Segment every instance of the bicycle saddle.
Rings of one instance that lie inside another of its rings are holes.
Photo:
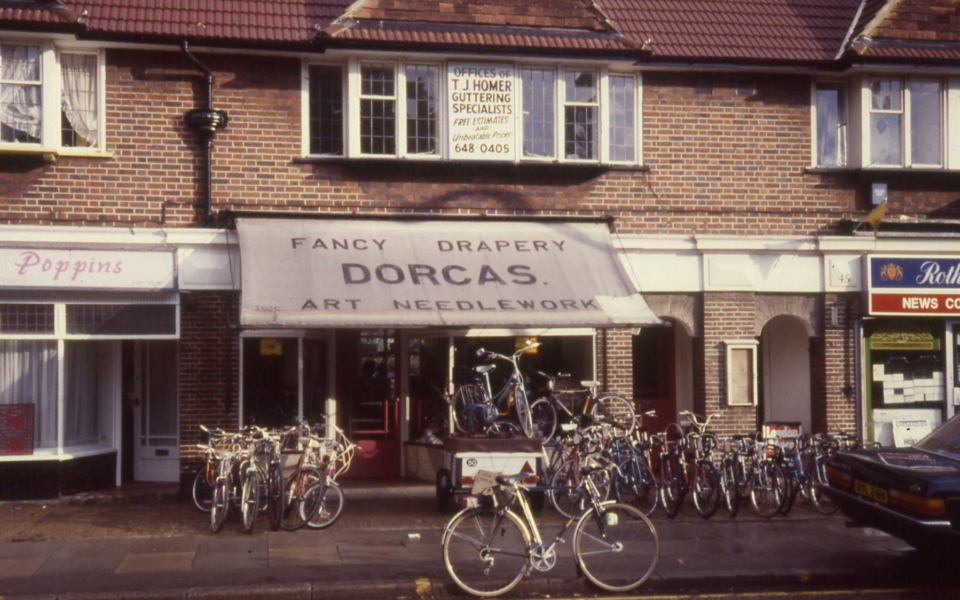
[[[485,374],[492,371],[497,367],[493,364],[483,365],[475,366],[474,369],[478,374]]]
[[[499,485],[514,486],[518,484],[531,475],[530,473],[524,472],[513,475],[499,475],[496,477],[496,481]]]

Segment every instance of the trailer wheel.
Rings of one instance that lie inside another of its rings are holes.
[[[532,510],[541,511],[545,504],[545,492],[541,491],[534,491],[529,493],[529,503]]]
[[[452,478],[449,469],[438,469],[436,479],[436,498],[437,508],[439,512],[447,512],[450,507],[451,499],[453,495],[452,484]]]

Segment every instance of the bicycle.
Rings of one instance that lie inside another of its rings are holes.
[[[200,444],[196,447],[207,454],[203,465],[198,471],[194,479],[191,489],[191,497],[197,509],[206,513],[210,512],[217,477],[218,463],[216,456],[216,447],[229,435],[219,428],[211,430],[200,424],[200,429],[207,435],[207,445]]]
[[[555,390],[557,379],[568,377],[566,374],[550,375],[539,371],[535,373],[542,382],[538,389],[538,399],[530,406],[536,426],[543,434],[543,440],[550,440],[558,428],[556,424],[569,422],[575,417],[589,414],[619,428],[623,435],[630,435],[635,428],[637,419],[632,402],[618,395],[599,391],[600,382],[592,380],[580,382],[584,389],[566,390],[562,393],[575,398],[569,403],[570,407],[560,400]]]
[[[752,477],[750,481],[750,497],[755,513],[764,518],[770,518],[781,512],[785,502],[788,490],[786,480],[781,465],[782,448],[773,444],[762,444],[758,441],[754,447],[754,468]]]
[[[545,545],[525,493],[530,491],[522,482],[528,473],[507,476],[479,472],[472,491],[485,494],[490,502],[462,510],[454,516],[445,528],[442,544],[444,566],[456,585],[466,592],[475,596],[490,597],[508,592],[533,570],[550,571],[557,563],[556,547],[570,527],[574,525],[573,552],[580,570],[591,583],[606,591],[623,592],[635,589],[648,580],[655,570],[659,557],[659,539],[652,523],[637,508],[613,502],[603,502],[591,476],[583,477],[581,484],[586,490],[589,504],[582,513],[567,520],[549,545]],[[511,509],[518,501],[521,512],[519,516]],[[598,470],[617,469],[612,462]]]
[[[715,513],[719,505],[719,495],[720,491],[719,478],[713,459],[713,449],[718,446],[718,439],[716,435],[706,430],[711,420],[720,416],[719,412],[708,416],[705,421],[699,421],[697,415],[689,411],[681,411],[679,415],[688,417],[695,431],[691,431],[687,436],[684,466],[687,487],[692,487],[694,507],[703,518],[709,518]]]
[[[661,505],[669,519],[677,515],[685,497],[686,489],[680,457],[685,445],[685,438],[679,426],[675,422],[667,426],[666,431],[658,435],[651,436],[653,447],[658,448],[656,468],[657,486]]]
[[[490,387],[489,373],[496,367],[492,364],[481,365],[468,372],[474,373],[467,378],[466,382],[461,384],[451,400],[456,428],[462,433],[473,434],[495,425],[499,419],[506,417],[513,408],[521,431],[526,438],[534,438],[534,426],[523,377],[519,367],[519,359],[521,355],[540,346],[540,343],[529,343],[510,356],[503,355],[480,348],[475,354],[483,360],[499,360],[510,363],[512,369],[508,379],[495,396]],[[462,376],[468,371],[460,371]]]
[[[335,439],[326,441],[324,446],[325,460],[323,471],[326,485],[315,516],[307,522],[308,527],[315,529],[322,529],[333,525],[341,515],[346,501],[342,490],[335,479],[348,470],[357,447],[347,439],[343,431],[333,425],[329,425],[335,431]]]
[[[613,439],[611,453],[616,456],[620,472],[614,477],[613,491],[617,501],[635,506],[648,517],[655,511],[659,503],[659,495],[657,485],[651,467],[650,453],[652,444],[646,427],[637,427],[630,436],[625,436]],[[655,416],[654,410],[643,413],[648,416]]]
[[[285,530],[292,531],[299,529],[313,519],[325,494],[326,486],[324,474],[321,468],[322,462],[320,451],[324,444],[324,440],[314,435],[308,425],[302,424],[297,428],[300,436],[301,453],[294,472],[285,482],[280,526]]]

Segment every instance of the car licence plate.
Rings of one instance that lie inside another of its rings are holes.
[[[884,504],[888,503],[888,492],[884,489],[855,479],[854,484],[854,489],[857,494],[862,496]]]

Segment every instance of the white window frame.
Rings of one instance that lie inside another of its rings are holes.
[[[315,159],[335,158],[366,159],[404,159],[422,161],[462,161],[450,158],[447,72],[450,62],[457,62],[463,59],[419,59],[367,55],[336,60],[304,60],[301,66],[302,79],[301,96],[301,153],[304,158]],[[514,69],[514,112],[517,149],[515,159],[503,164],[544,163],[587,164],[636,167],[643,165],[643,83],[642,72],[625,67],[620,69],[594,63],[573,63],[518,61],[511,63]],[[361,81],[360,66],[365,63],[393,64],[395,79],[395,91],[396,145],[392,154],[370,154],[361,152],[360,124],[360,97]],[[315,65],[345,65],[343,100],[345,133],[343,154],[335,156],[310,153],[310,135],[309,68]],[[566,158],[564,154],[564,110],[565,104],[564,73],[572,70],[593,70],[598,76],[597,157],[590,159]],[[407,153],[406,69],[407,65],[423,65],[438,68],[438,152],[434,154]],[[554,155],[550,157],[523,157],[523,127],[522,72],[524,68],[553,70],[554,74]],[[610,159],[609,136],[610,117],[609,76],[630,77],[635,83],[633,113],[635,158],[631,161],[614,161]]]
[[[759,344],[758,340],[733,340],[724,342],[725,347],[726,393],[727,406],[758,406],[758,377],[757,370],[758,362],[757,357]],[[736,375],[733,363],[734,353],[738,351],[748,351],[751,373],[749,384],[750,388],[748,393],[749,397],[746,401],[733,397],[732,393],[735,375]]]
[[[14,34],[5,34],[0,39],[1,45],[31,45],[40,47],[41,75],[41,134],[39,143],[12,143],[0,141],[0,156],[4,153],[15,153],[19,154],[38,153],[65,156],[77,155],[84,156],[106,154],[106,101],[106,69],[105,56],[102,50],[78,47],[73,45]],[[81,54],[97,56],[97,98],[98,138],[92,146],[86,147],[63,146],[61,127],[61,79],[60,54]]]
[[[948,163],[949,131],[947,121],[949,83],[944,78],[932,77],[911,77],[875,75],[864,78],[860,89],[861,95],[862,121],[861,125],[862,133],[861,148],[863,167],[870,169],[946,169]],[[912,82],[938,82],[940,89],[940,164],[912,163],[912,136],[911,93],[908,86]],[[900,85],[901,122],[900,139],[901,162],[897,164],[872,164],[871,139],[872,132],[871,119],[872,114],[883,114],[891,112],[872,108],[872,83],[878,81],[897,81]]]

